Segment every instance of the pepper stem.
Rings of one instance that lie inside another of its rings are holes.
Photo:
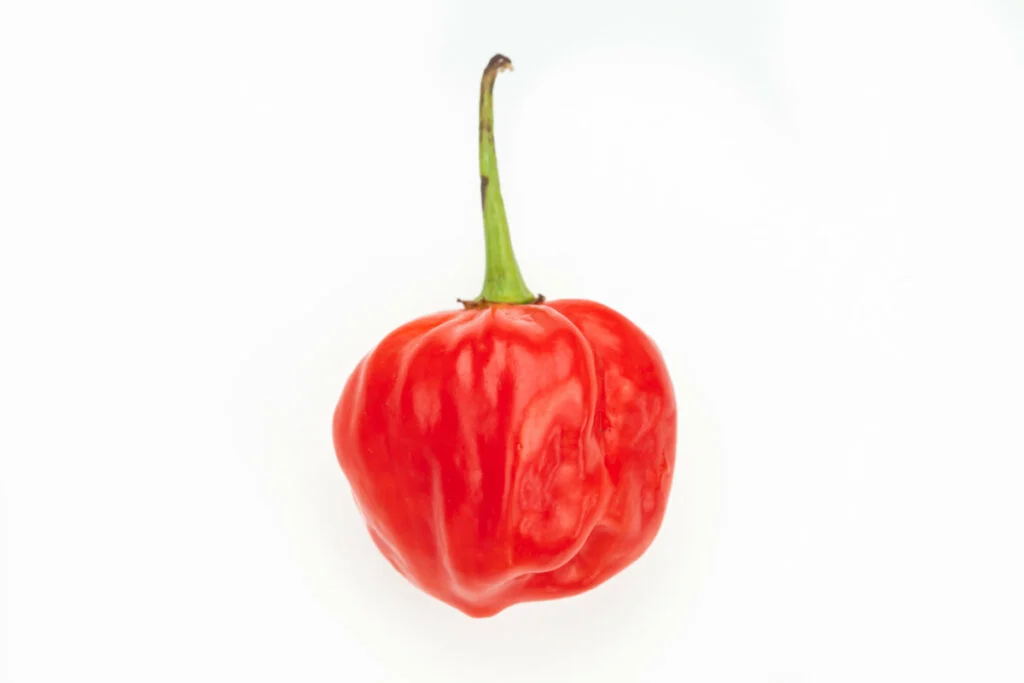
[[[463,302],[467,307],[482,306],[492,303],[519,304],[533,303],[539,299],[526,286],[516,261],[512,246],[500,187],[493,130],[493,89],[498,72],[512,69],[512,62],[506,57],[497,53],[489,62],[483,73],[480,93],[479,154],[481,185],[481,198],[484,222],[486,253],[486,267],[484,284],[480,296],[471,302]]]

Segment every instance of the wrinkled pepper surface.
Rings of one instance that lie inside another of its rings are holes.
[[[673,473],[676,438],[676,408],[670,378],[657,347],[637,326],[611,308],[585,300],[544,300],[527,289],[512,250],[500,189],[494,147],[492,94],[496,75],[512,65],[507,58],[496,54],[483,73],[480,102],[480,166],[487,263],[483,292],[460,309],[419,318],[394,330],[360,362],[348,380],[334,414],[333,434],[336,453],[375,544],[391,564],[417,587],[474,617],[490,616],[515,603],[573,595],[596,586],[635,561],[651,543],[663,519]]]

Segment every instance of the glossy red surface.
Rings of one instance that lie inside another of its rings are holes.
[[[391,563],[418,587],[474,617],[490,616],[517,602],[564,597],[592,588],[624,568],[643,553],[661,525],[672,477],[676,436],[676,408],[669,376],[657,348],[635,325],[608,307],[588,301],[564,300],[535,305],[504,305],[435,314],[411,322],[390,333],[357,367],[347,382],[333,419],[335,450],[375,543]]]

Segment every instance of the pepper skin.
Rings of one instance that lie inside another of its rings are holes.
[[[395,330],[359,363],[347,382],[334,415],[333,432],[336,453],[375,544],[396,569],[423,590],[474,617],[490,616],[515,603],[570,596],[598,585],[637,559],[651,543],[664,516],[673,470],[676,435],[676,408],[669,375],[655,344],[625,317],[601,304],[580,300],[543,301],[525,289],[508,242],[503,207],[488,214],[488,200],[500,199],[489,108],[494,76],[508,61],[498,55],[485,70],[481,101],[481,170],[489,265],[483,293],[460,311],[443,312],[417,319]],[[507,249],[491,249],[491,239],[503,240]],[[496,215],[505,231],[493,229]]]

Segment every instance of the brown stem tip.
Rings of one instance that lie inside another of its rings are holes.
[[[485,72],[492,72],[495,74],[504,71],[509,71],[513,70],[513,66],[511,60],[507,57],[501,54],[495,54],[491,59],[485,68]]]

